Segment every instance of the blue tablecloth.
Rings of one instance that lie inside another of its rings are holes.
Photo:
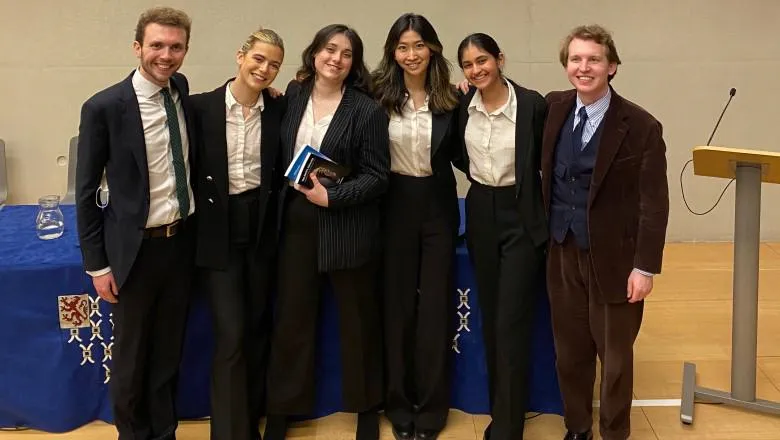
[[[8,206],[0,212],[0,383],[0,427],[26,426],[49,432],[68,431],[95,420],[112,421],[108,384],[110,379],[112,338],[111,333],[111,307],[94,294],[91,281],[82,268],[73,206],[64,206],[65,232],[58,240],[40,241],[35,234],[36,206]],[[459,246],[457,258],[456,335],[453,344],[453,364],[452,407],[474,414],[489,412],[486,370],[481,330],[482,324],[473,275],[464,246]],[[195,291],[186,337],[179,389],[178,407],[181,418],[199,418],[209,415],[209,367],[212,343],[210,316],[203,295]],[[562,414],[562,409],[554,365],[554,354],[548,303],[544,291],[540,289],[535,324],[530,411]],[[318,376],[318,400],[315,418],[341,410],[341,387],[339,347],[334,299],[326,292],[322,314],[317,372]]]

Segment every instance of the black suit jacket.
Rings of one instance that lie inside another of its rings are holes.
[[[132,83],[133,72],[124,80],[94,95],[83,104],[79,129],[76,180],[77,219],[79,236],[85,270],[93,271],[109,266],[120,289],[126,280],[140,247],[149,211],[149,179],[144,134],[138,102]],[[185,114],[189,139],[190,178],[194,181],[196,159],[193,114],[188,95],[189,91],[186,78],[178,73],[171,76],[171,84],[179,93]],[[104,170],[110,191],[110,202],[104,210],[97,206],[95,198]]]
[[[544,98],[537,92],[520,86],[510,80],[516,95],[517,105],[515,141],[515,169],[517,205],[526,231],[536,246],[546,243],[549,235],[544,207],[542,199],[541,178],[540,174],[542,142],[547,105]],[[465,132],[469,117],[468,108],[477,88],[472,87],[469,92],[460,98],[459,125],[460,154],[455,158],[454,163],[473,182],[469,169],[470,163],[465,144]]]
[[[196,264],[200,266],[219,270],[227,268],[229,243],[229,219],[228,190],[229,186],[226,129],[226,106],[225,101],[226,83],[217,89],[191,97],[195,113],[196,126],[198,130],[199,179],[196,185],[196,197],[198,209],[198,224]],[[274,222],[274,227],[264,229],[275,232],[270,236],[262,237],[262,250],[270,253],[275,249],[276,215],[278,184],[281,172],[277,166],[279,156],[280,126],[284,112],[284,97],[274,98],[264,89],[263,94],[264,109],[261,114],[261,138],[259,146],[261,158],[260,210],[258,230],[258,241],[266,222]]]
[[[389,169],[389,148],[388,119],[383,109],[371,98],[353,87],[346,86],[343,96],[320,146],[320,151],[333,160],[351,168],[351,174],[340,184],[328,189],[329,208],[318,208],[319,237],[318,250],[318,265],[321,272],[358,267],[378,255],[381,249],[381,221],[380,198],[387,190]],[[299,127],[311,94],[311,84],[302,86],[293,80],[287,88],[288,107],[282,125],[282,163],[285,169],[292,160]],[[285,183],[282,187],[281,198],[282,207],[287,193],[295,190]]]

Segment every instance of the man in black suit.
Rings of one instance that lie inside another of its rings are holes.
[[[183,11],[161,7],[146,10],[138,19],[133,46],[140,63],[138,68],[122,81],[96,94],[84,103],[81,112],[77,169],[77,207],[79,236],[85,269],[92,276],[95,289],[102,299],[113,304],[114,345],[111,384],[115,424],[121,439],[174,439],[177,422],[174,398],[194,261],[194,201],[190,183],[194,151],[189,148],[194,144],[186,78],[177,72],[187,52],[191,20]],[[111,193],[107,205],[97,205],[96,196],[104,172]]]

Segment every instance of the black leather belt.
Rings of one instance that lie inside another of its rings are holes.
[[[167,238],[171,237],[175,235],[183,229],[185,223],[180,220],[178,220],[170,224],[149,228],[143,230],[143,239],[152,238]]]

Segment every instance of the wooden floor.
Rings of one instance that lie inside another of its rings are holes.
[[[635,350],[635,400],[680,399],[682,361],[696,361],[699,385],[728,391],[730,383],[732,257],[733,247],[728,243],[708,244],[668,244],[665,256],[664,273],[656,278],[655,290],[647,300],[643,325]],[[632,412],[632,440],[667,440],[686,439],[729,440],[780,439],[780,417],[761,415],[719,405],[698,404],[695,409],[695,422],[693,426],[684,426],[679,421],[679,407],[635,407]],[[780,242],[761,245],[760,272],[757,389],[757,397],[780,402]],[[295,425],[288,438],[300,440],[321,440],[354,439],[355,415],[336,414],[317,420]],[[71,433],[58,435],[33,431],[13,432],[0,432],[0,440],[67,439],[91,440],[116,438],[113,427],[102,423],[93,423]],[[452,411],[446,428],[439,437],[443,440],[481,440],[482,432],[490,417]],[[559,440],[563,437],[562,418],[544,414],[527,422],[526,439]],[[177,438],[181,440],[208,440],[208,421],[181,423]],[[383,419],[382,439],[392,439],[389,424]]]

